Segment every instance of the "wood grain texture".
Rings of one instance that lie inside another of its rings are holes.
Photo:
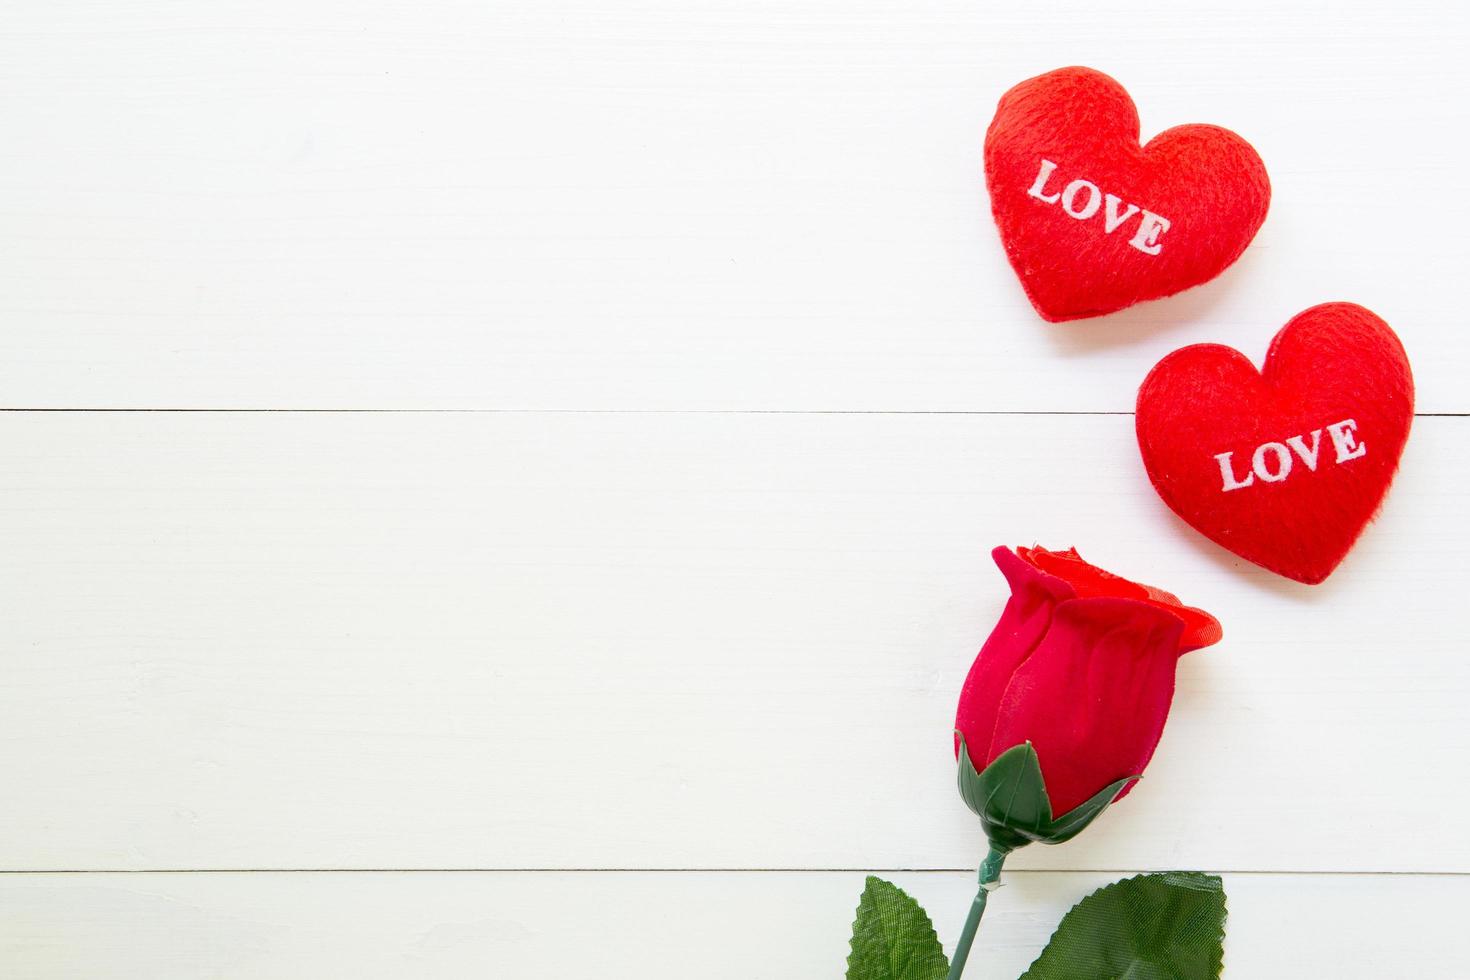
[[[625,980],[696,976],[704,980],[837,980],[841,975],[862,873],[581,873],[370,873],[362,874],[11,875],[0,880],[0,957],[11,976],[77,980],[322,977],[455,979],[475,976]],[[1470,895],[1470,880],[1454,876],[1225,875],[1229,906],[1225,976],[1251,978],[1322,976],[1342,980],[1445,976],[1442,952]],[[1008,873],[986,916],[966,980],[1014,980],[1037,955],[1067,907],[1115,875]],[[973,891],[970,874],[883,873],[928,906],[945,947],[951,948]]]
[[[1470,143],[1465,99],[1470,12],[1457,3],[1145,2],[1103,5],[1051,0],[1004,8],[962,0],[803,0],[793,3],[663,0],[592,4],[570,0],[448,0],[408,5],[380,0],[133,0],[12,2],[0,27],[0,130],[14,151],[0,157],[0,406],[137,407],[1128,411],[1145,372],[1166,351],[1196,341],[1229,342],[1256,358],[1290,315],[1324,300],[1354,300],[1375,309],[1402,334],[1418,374],[1422,412],[1469,412],[1470,335],[1451,296],[1464,262],[1457,231],[1470,224],[1470,197],[1456,191]],[[1236,128],[1261,150],[1275,190],[1270,219],[1243,260],[1212,285],[1100,321],[1049,327],[1032,313],[1006,263],[982,191],[981,136],[1000,94],[1020,79],[1076,62],[1115,74],[1139,100],[1145,135],[1188,121]]]
[[[0,784],[26,788],[0,811],[4,867],[16,869],[361,868],[965,868],[977,862],[977,827],[954,793],[948,729],[958,686],[1007,593],[986,552],[994,543],[1074,544],[1100,565],[1171,589],[1222,619],[1226,641],[1184,661],[1171,725],[1145,784],[1077,843],[1023,852],[1015,866],[1081,869],[1199,867],[1232,870],[1470,871],[1470,848],[1458,824],[1470,801],[1459,772],[1470,745],[1462,718],[1470,683],[1453,583],[1464,581],[1467,418],[1420,418],[1386,510],[1341,570],[1321,588],[1299,586],[1237,561],[1182,529],[1151,491],[1134,452],[1131,417],[818,415],[15,413],[0,415],[9,473],[0,494],[0,586],[7,598],[7,681],[0,690]]]

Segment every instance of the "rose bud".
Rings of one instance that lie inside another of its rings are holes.
[[[1181,654],[1215,643],[1222,637],[1219,623],[1206,612],[1182,605],[1174,595],[1112,575],[1083,561],[1076,551],[1052,552],[1039,548],[999,548],[992,553],[1013,594],[965,680],[954,728],[967,757],[961,759],[962,785],[967,770],[982,774],[1004,756],[1010,760],[999,774],[1022,779],[1040,794],[1033,813],[996,814],[994,806],[980,817],[1005,832],[998,843],[1012,847],[1035,840],[1053,843],[1070,838],[1114,800],[1126,794],[1152,757],[1165,723],[1175,687],[1176,661]],[[1032,826],[1038,818],[1053,821],[1057,827]],[[1085,806],[1071,822],[1062,819]],[[1012,811],[1025,800],[1013,800]]]
[[[955,725],[960,794],[979,817],[991,847],[979,870],[979,886],[950,966],[949,980],[959,980],[988,900],[1009,851],[1032,842],[1060,843],[1072,838],[1132,787],[1154,753],[1172,702],[1178,656],[1220,640],[1219,622],[1202,610],[1185,607],[1171,594],[1115,576],[1083,561],[1076,551],[1000,547],[991,552],[1013,595],[971,668],[962,689]]]

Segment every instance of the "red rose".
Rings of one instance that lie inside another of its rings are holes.
[[[1218,622],[1204,611],[1184,606],[1171,594],[1115,576],[1083,561],[1074,549],[1065,552],[1000,547],[992,555],[1013,593],[965,680],[955,723],[977,772],[982,771],[1003,752],[1029,741],[1034,748],[1054,815],[1063,815],[1119,780],[1140,774],[1151,759],[1165,724],[1175,686],[1176,660],[1181,654],[1213,644],[1222,636]]]

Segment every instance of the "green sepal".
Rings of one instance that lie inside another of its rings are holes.
[[[1007,852],[1034,842],[1056,844],[1071,840],[1098,817],[1137,776],[1125,777],[1105,787],[1087,801],[1054,819],[1036,751],[1030,742],[1015,746],[998,755],[983,772],[977,772],[966,748],[963,735],[959,732],[958,788],[967,806],[980,818],[985,834],[994,847]]]
[[[1040,839],[1042,843],[1053,844],[1064,843],[1079,834],[1106,809],[1111,805],[1129,784],[1141,777],[1129,776],[1110,784],[1086,801],[1055,820],[1049,825],[1046,836]]]
[[[1226,902],[1220,877],[1196,872],[1174,872],[1136,876],[1109,885],[1084,898],[1066,914],[1044,950],[1019,980],[1093,980],[1122,977],[1139,980],[1217,980],[1221,976]]]

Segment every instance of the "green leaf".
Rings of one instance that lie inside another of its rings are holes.
[[[979,816],[988,839],[1002,851],[1009,851],[1033,842],[1052,844],[1065,842],[1078,834],[1100,815],[1135,777],[1125,777],[1104,788],[1086,801],[1054,820],[1037,753],[1030,742],[1014,746],[996,757],[982,773],[976,771],[960,734],[958,783],[960,793],[969,808]]]
[[[1221,974],[1226,903],[1221,878],[1196,872],[1173,872],[1137,876],[1106,886],[1083,899],[1066,914],[1044,951],[1019,980],[1217,980]]]
[[[894,884],[869,875],[858,908],[854,924],[846,980],[946,980],[949,965],[929,917],[918,903]]]

